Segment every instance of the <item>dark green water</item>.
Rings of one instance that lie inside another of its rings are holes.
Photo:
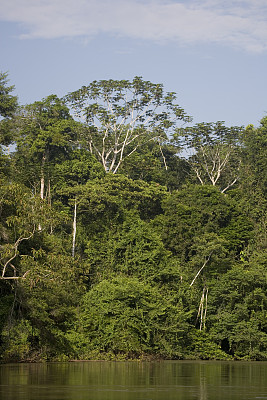
[[[0,365],[0,400],[123,400],[226,400],[267,399],[267,362],[261,362],[244,363],[240,362],[208,362],[186,361],[166,361],[162,362],[88,362],[35,364],[18,364]]]

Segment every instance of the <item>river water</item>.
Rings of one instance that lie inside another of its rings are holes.
[[[267,399],[267,362],[222,362],[188,361],[161,361],[159,362],[80,362],[36,364],[14,364],[0,365],[0,400],[6,400],[156,400],[226,400]]]

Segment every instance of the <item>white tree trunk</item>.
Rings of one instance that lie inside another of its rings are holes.
[[[40,188],[40,197],[43,201],[44,199],[44,194],[45,182],[43,169],[42,167],[41,173]],[[42,229],[42,227],[40,223],[39,222],[38,229],[40,232]]]
[[[44,177],[43,172],[42,172],[40,184],[40,198],[43,200],[44,199],[44,195],[45,181]]]
[[[76,236],[77,224],[77,201],[75,197],[74,209],[73,224],[73,232],[72,249],[72,256],[74,259],[75,253]]]

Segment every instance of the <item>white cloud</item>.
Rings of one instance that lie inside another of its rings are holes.
[[[22,23],[24,33],[20,38],[43,38],[48,39],[68,37],[92,37],[100,33],[104,33],[129,37],[139,39],[157,41],[166,41],[173,40],[183,45],[202,43],[220,43],[237,47],[249,51],[261,52],[267,50],[267,7],[266,0],[167,0],[38,0],[37,0],[0,0],[1,6],[0,20]]]

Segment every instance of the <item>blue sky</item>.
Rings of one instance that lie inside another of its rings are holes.
[[[30,103],[43,98],[53,93],[62,96],[87,84],[94,80],[107,79],[131,79],[135,76],[140,76],[154,83],[162,83],[166,91],[177,92],[177,102],[193,119],[194,123],[222,120],[228,125],[246,125],[251,123],[258,127],[261,118],[267,115],[267,0],[108,0],[0,0],[0,70],[9,73],[10,84],[14,84],[21,104]]]

